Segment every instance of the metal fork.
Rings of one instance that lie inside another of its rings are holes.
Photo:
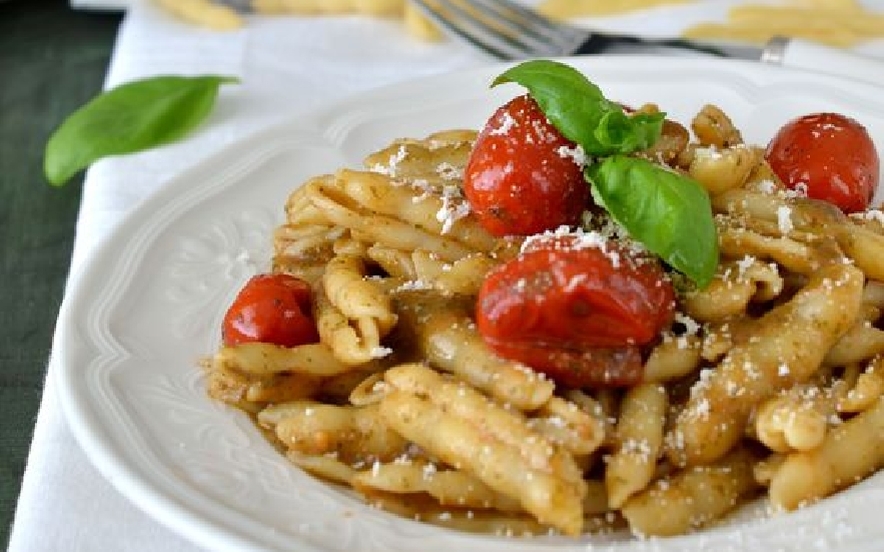
[[[499,59],[514,60],[536,57],[557,57],[581,54],[594,54],[613,50],[646,49],[653,47],[673,48],[725,57],[738,57],[746,59],[761,59],[762,49],[755,47],[704,44],[678,38],[646,38],[628,35],[595,32],[551,20],[529,8],[509,0],[412,0],[413,4],[440,27],[447,34],[471,44]]]

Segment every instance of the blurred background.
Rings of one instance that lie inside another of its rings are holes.
[[[64,117],[95,95],[101,88],[122,14],[118,12],[87,12],[72,10],[66,0],[0,0],[0,198],[0,260],[0,312],[3,320],[0,333],[0,509],[0,541],[5,551],[42,391],[53,332],[70,261],[80,197],[82,174],[62,189],[46,185],[42,171],[42,150],[50,134]]]

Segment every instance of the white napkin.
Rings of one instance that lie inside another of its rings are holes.
[[[123,23],[106,83],[108,87],[141,77],[159,74],[220,74],[240,76],[243,84],[224,87],[215,111],[199,131],[181,143],[144,153],[101,161],[91,168],[85,181],[70,278],[75,279],[91,252],[131,208],[165,181],[216,150],[277,121],[362,90],[420,76],[487,63],[488,58],[453,43],[426,44],[408,36],[399,22],[358,17],[312,18],[252,18],[243,30],[219,34],[179,23],[148,4],[135,4]],[[49,371],[10,543],[10,552],[73,551],[194,552],[200,549],[139,511],[93,468],[69,432],[56,398],[55,380]],[[649,20],[632,16],[606,21],[611,28],[662,33],[679,31],[671,26],[691,21],[682,7],[673,16]],[[701,2],[704,12],[691,12],[694,18],[722,13],[728,2]]]

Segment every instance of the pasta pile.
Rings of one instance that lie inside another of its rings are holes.
[[[432,41],[441,40],[442,33],[411,3],[405,0],[250,0],[247,4],[249,10],[266,15],[326,15],[357,14],[380,17],[400,18],[410,35],[423,40]],[[239,29],[245,25],[245,19],[241,12],[229,6],[209,0],[155,0],[158,6],[180,19],[189,23],[217,31],[227,31]]]
[[[684,37],[711,40],[729,40],[762,44],[777,35],[805,39],[838,47],[850,48],[868,41],[884,38],[884,15],[865,7],[858,0],[784,0],[774,4],[749,2],[729,8],[725,21],[698,22],[683,31]]]
[[[884,38],[884,15],[869,10],[856,0],[783,0],[775,4],[747,2],[730,9],[724,21],[704,21],[691,25],[681,33],[686,37],[710,40],[727,40],[762,44],[776,35],[807,39],[839,47],[851,47],[866,41]],[[401,19],[408,34],[422,40],[435,41],[443,38],[441,31],[411,3],[404,0],[250,0],[249,9],[257,13],[270,15],[357,14]],[[552,19],[568,21],[583,17],[609,17],[665,6],[693,3],[697,0],[544,0],[537,5],[538,11]],[[185,21],[215,30],[224,31],[241,28],[245,23],[243,16],[233,8],[210,0],[156,0],[157,5]]]
[[[642,155],[689,174],[708,189],[713,202],[722,256],[713,284],[702,290],[680,286],[677,318],[646,357],[642,383],[627,389],[568,389],[522,365],[493,355],[476,330],[472,310],[485,272],[518,254],[524,238],[493,238],[476,223],[462,194],[462,174],[476,136],[474,131],[448,130],[420,139],[402,139],[367,157],[362,170],[346,169],[312,178],[292,192],[286,204],[286,222],[275,231],[273,270],[300,276],[312,285],[320,343],[287,348],[261,343],[222,346],[206,364],[210,396],[248,412],[294,464],[317,476],[352,488],[369,503],[403,516],[468,531],[518,535],[557,533],[571,536],[626,528],[638,536],[684,534],[716,521],[741,504],[766,494],[774,511],[791,510],[815,502],[877,471],[884,463],[884,332],[878,327],[884,302],[884,214],[874,210],[848,217],[833,207],[784,188],[763,159],[763,149],[747,144],[724,111],[707,104],[692,119],[690,129],[667,120],[661,140]]]

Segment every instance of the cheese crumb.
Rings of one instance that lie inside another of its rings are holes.
[[[393,353],[392,349],[388,347],[374,347],[370,352],[371,358],[382,358],[387,356]]]
[[[501,116],[502,120],[500,126],[496,128],[491,128],[489,131],[489,135],[496,136],[504,136],[508,134],[511,129],[517,126],[517,122],[508,112],[504,111]]]
[[[560,146],[557,150],[558,155],[563,158],[567,158],[572,159],[580,168],[584,167],[589,163],[589,159],[581,145],[576,144],[572,147],[566,146]]]
[[[778,227],[781,233],[785,235],[794,230],[794,225],[791,218],[792,209],[787,206],[779,206],[777,210]]]
[[[453,226],[458,220],[462,219],[470,214],[470,204],[464,197],[460,187],[455,185],[444,186],[442,190],[442,205],[436,214],[436,219],[442,223],[441,234],[446,234],[450,232]]]

